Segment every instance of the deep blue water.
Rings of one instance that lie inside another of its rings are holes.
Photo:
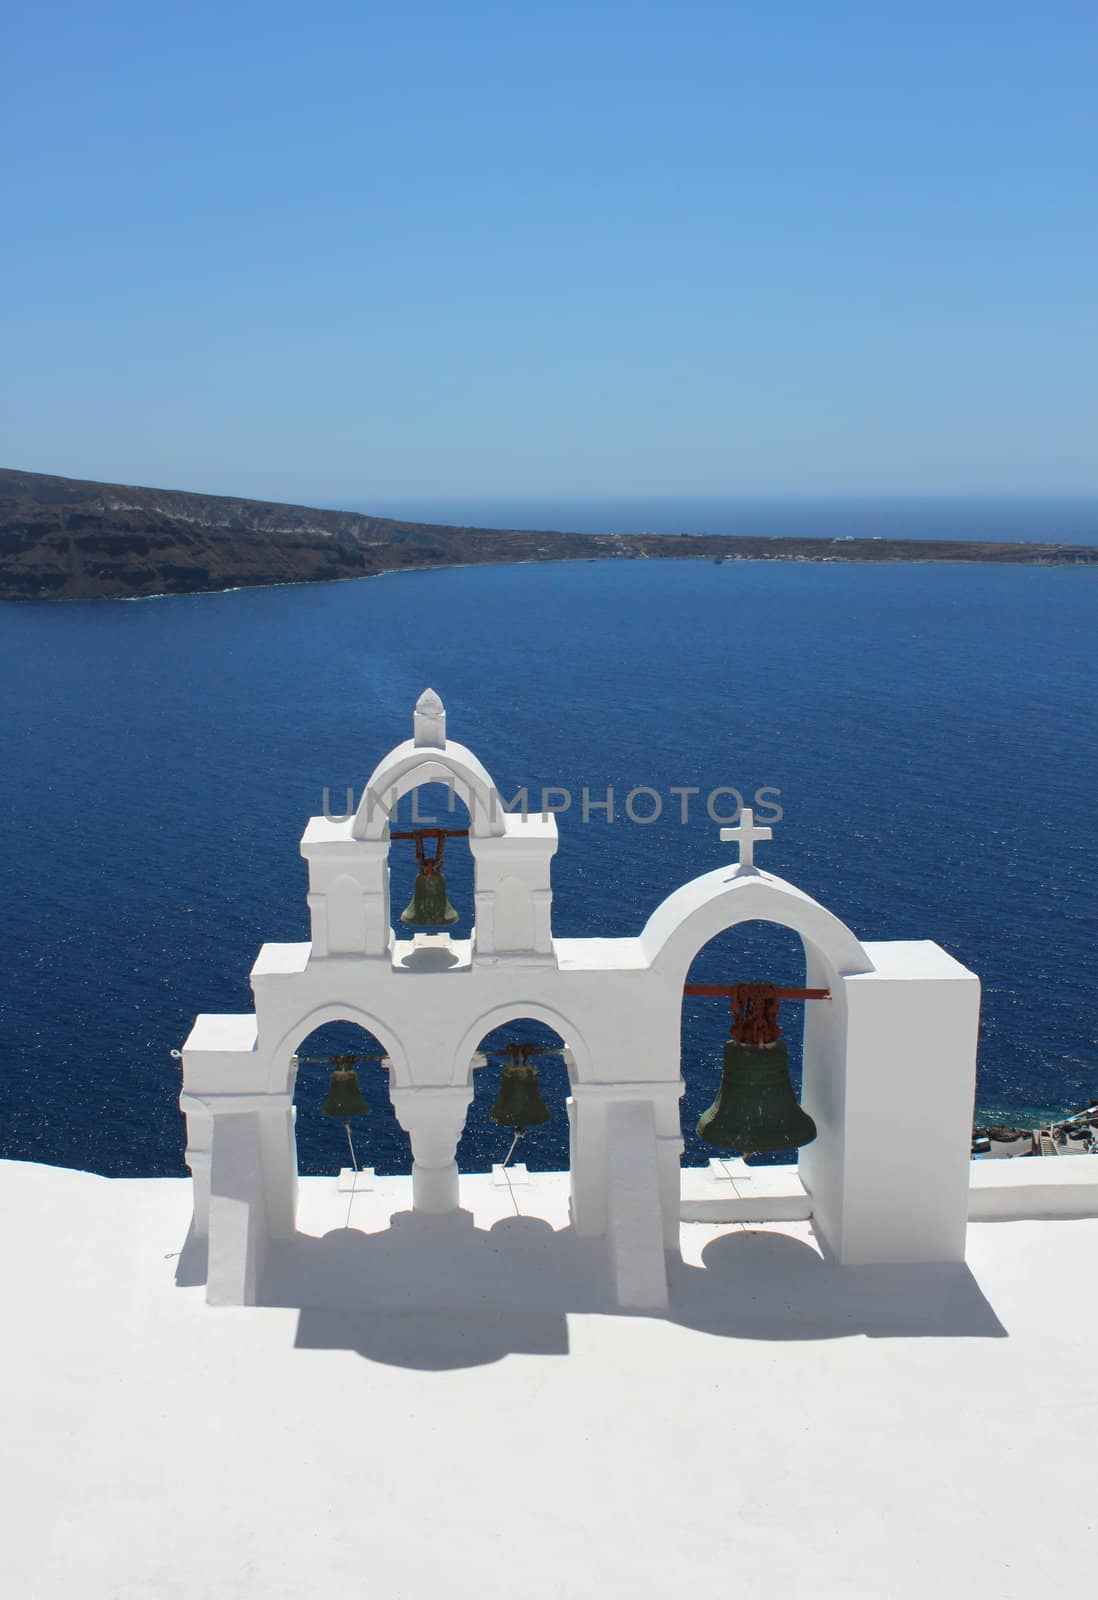
[[[550,529],[594,533],[721,534],[771,537],[959,539],[1055,543],[1098,544],[1098,496],[973,496],[692,496],[456,498],[433,497],[376,499],[352,508],[393,516],[470,526]]]
[[[261,941],[307,938],[306,875],[297,842],[324,789],[360,788],[379,755],[408,733],[413,702],[428,682],[445,698],[451,734],[476,749],[506,793],[526,783],[606,790],[777,786],[785,814],[758,860],[820,898],[866,939],[935,938],[985,980],[978,1095],[984,1111],[1020,1116],[1098,1099],[1098,982],[1095,970],[1098,572],[1076,569],[700,562],[548,565],[414,573],[357,582],[149,601],[0,607],[4,1056],[0,1074],[0,1154],[123,1174],[180,1173],[183,1138],[175,1047],[197,1011],[249,1010],[248,972]],[[631,934],[675,885],[730,858],[700,806],[684,828],[669,806],[654,826],[561,818],[553,921],[559,934]],[[803,979],[803,960],[792,936],[761,931],[726,934],[698,958],[696,977]],[[685,1011],[686,1128],[713,1096],[726,1021],[718,1001],[690,1001]],[[303,1170],[333,1171],[343,1158],[342,1129],[318,1116],[324,1073],[302,1071],[299,1128]],[[362,1074],[376,1114],[361,1125],[361,1155],[384,1171],[407,1168],[406,1143],[389,1111],[379,1068]],[[563,1066],[543,1072],[554,1123],[528,1138],[525,1160],[542,1167],[566,1162]],[[486,1120],[496,1074],[483,1072],[460,1159],[477,1167],[502,1154],[506,1136]],[[463,845],[447,861],[452,900],[467,914],[470,872]],[[334,1029],[308,1049],[331,1049]],[[691,1141],[688,1161],[711,1153]]]

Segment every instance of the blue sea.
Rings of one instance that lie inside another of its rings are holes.
[[[197,1011],[249,1010],[248,972],[261,942],[309,936],[299,835],[327,789],[338,810],[347,786],[359,790],[379,756],[408,734],[414,699],[430,683],[446,700],[450,733],[480,754],[502,790],[565,786],[578,804],[561,817],[553,915],[559,935],[631,935],[676,885],[731,858],[698,801],[684,826],[671,787],[777,789],[783,814],[757,860],[822,900],[866,939],[934,938],[983,978],[978,1096],[981,1115],[1023,1120],[1098,1100],[1098,736],[1098,570],[1028,567],[698,562],[482,567],[174,599],[0,607],[3,761],[0,778],[4,1064],[0,1068],[0,1155],[131,1176],[183,1172],[177,1047]],[[721,936],[697,958],[695,980],[803,982],[803,954],[792,935],[755,925]],[[727,1021],[720,1001],[690,1000],[683,1015],[687,1161],[709,1157],[691,1130],[715,1091]],[[319,1116],[326,1072],[303,1067],[298,1099],[302,1170],[332,1172],[346,1159],[342,1127]],[[361,1072],[373,1114],[357,1126],[359,1158],[383,1171],[408,1170],[407,1142],[393,1119],[379,1066]],[[519,1152],[532,1168],[567,1165],[564,1066],[548,1055],[541,1072],[553,1122],[527,1136]],[[580,819],[578,796],[646,786],[669,798],[656,823]],[[499,1076],[482,1070],[459,1160],[473,1170],[500,1158],[508,1139],[487,1117]],[[450,895],[468,930],[472,875],[463,843],[447,857]],[[313,1056],[370,1044],[353,1030],[328,1028],[302,1048]],[[412,889],[412,858],[396,860],[394,900]],[[788,1006],[783,1021],[795,1042],[802,1010]]]

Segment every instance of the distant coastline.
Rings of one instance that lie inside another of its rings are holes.
[[[1076,493],[785,493],[540,495],[483,498],[461,497],[387,497],[367,504],[347,499],[338,509],[453,526],[566,529],[586,534],[693,535],[834,538],[852,536],[893,539],[982,541],[1074,545],[1098,545],[1098,489],[1091,495]]]
[[[820,537],[738,534],[599,533],[459,526],[180,491],[112,484],[0,469],[0,600],[134,599],[328,581],[462,566],[593,560],[662,560],[846,562],[957,562],[1098,567],[1098,545],[1037,542],[850,536]]]

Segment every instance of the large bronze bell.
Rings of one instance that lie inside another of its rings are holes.
[[[742,1044],[730,1039],[724,1046],[724,1065],[720,1087],[715,1101],[697,1122],[698,1137],[721,1149],[749,1154],[794,1149],[812,1142],[817,1136],[817,1126],[796,1099],[789,1073],[787,1045],[782,1041],[766,1044]]]
[[[350,1068],[337,1066],[331,1075],[328,1095],[321,1109],[323,1115],[347,1121],[351,1117],[368,1114],[370,1108],[362,1095],[357,1072]]]
[[[537,1069],[529,1060],[530,1047],[514,1046],[507,1047],[510,1059],[502,1065],[500,1091],[496,1101],[488,1114],[490,1120],[521,1132],[528,1128],[551,1121],[551,1114],[542,1097],[539,1086]]]
[[[401,915],[401,921],[415,927],[430,928],[453,924],[458,921],[458,914],[449,901],[447,895],[445,877],[437,870],[425,870],[421,868],[416,877],[412,899]]]

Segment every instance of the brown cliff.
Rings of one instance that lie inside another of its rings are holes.
[[[136,597],[368,576],[388,571],[467,564],[599,559],[794,559],[816,561],[961,561],[1098,564],[1098,547],[953,541],[579,534],[553,531],[502,530],[437,525],[268,502],[77,480],[0,468],[0,599],[38,600]]]

